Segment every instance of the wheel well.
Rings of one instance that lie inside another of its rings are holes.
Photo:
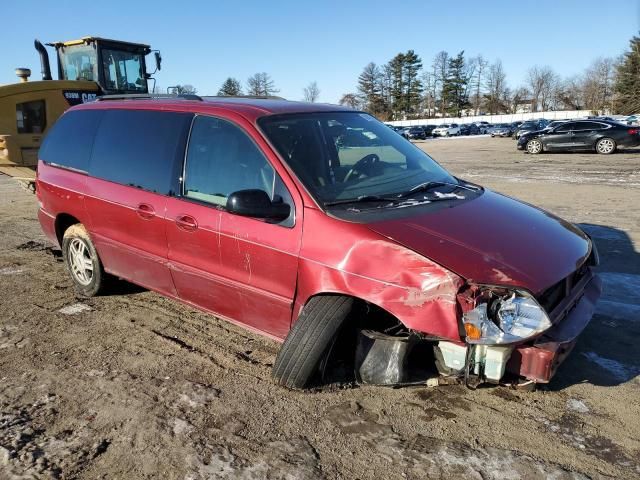
[[[315,295],[309,298],[307,302],[314,297],[332,295],[348,296],[354,299],[353,308],[328,348],[318,367],[316,382],[320,384],[347,383],[354,381],[355,354],[358,341],[358,331],[362,329],[371,330],[392,336],[408,333],[408,329],[396,317],[379,306],[358,298],[347,295],[329,293]]]
[[[63,213],[57,216],[55,222],[55,231],[58,242],[62,248],[62,243],[64,234],[67,229],[74,224],[81,223],[80,221],[71,215]]]

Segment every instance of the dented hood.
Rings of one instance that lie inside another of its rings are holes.
[[[470,281],[499,285],[512,285],[526,288],[536,295],[573,272],[583,263],[590,252],[590,241],[584,233],[569,223],[545,211],[485,189],[483,194],[472,200],[452,204],[452,208],[446,208],[402,218],[369,223],[369,228],[438,263]]]

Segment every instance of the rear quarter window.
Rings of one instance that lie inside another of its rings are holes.
[[[186,113],[134,110],[106,110],[95,139],[89,170],[91,176],[161,194],[174,194],[174,184],[177,180],[192,114]]]
[[[52,127],[45,138],[39,152],[39,159],[47,163],[84,172],[88,171],[92,147],[97,129],[104,111],[94,110],[83,110],[81,111],[71,111],[64,114]]]

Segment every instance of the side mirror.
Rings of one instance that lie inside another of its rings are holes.
[[[290,205],[283,203],[273,203],[265,191],[257,189],[248,189],[234,192],[228,196],[226,206],[227,210],[231,213],[243,216],[275,220],[281,221],[287,218],[290,214]]]
[[[161,55],[159,51],[155,51],[154,54],[155,58],[156,68],[157,71],[161,70],[161,65],[162,59]]]

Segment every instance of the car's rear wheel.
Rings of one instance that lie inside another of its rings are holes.
[[[75,287],[79,294],[89,297],[97,295],[102,289],[106,275],[99,257],[86,229],[82,224],[76,224],[71,226],[64,232],[62,245],[63,259],[69,271]]]
[[[616,148],[616,142],[612,139],[607,137],[599,140],[596,144],[596,151],[601,154],[610,154],[615,152]]]
[[[278,384],[291,388],[304,388],[317,371],[319,363],[343,325],[352,308],[354,301],[351,297],[330,295],[314,297],[305,305],[300,316],[289,333],[276,357],[273,368],[272,375]]]
[[[536,139],[532,139],[527,142],[526,147],[527,152],[531,154],[538,154],[542,152],[543,148],[542,142],[540,140]]]

